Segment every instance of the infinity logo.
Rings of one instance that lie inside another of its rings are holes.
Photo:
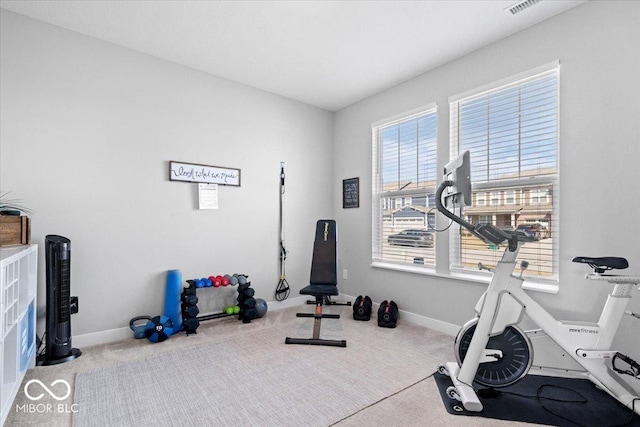
[[[33,396],[29,394],[28,389],[32,383],[36,383],[40,385],[50,396],[59,401],[65,400],[71,393],[71,388],[68,382],[62,379],[56,380],[50,384],[51,388],[60,383],[63,383],[67,388],[67,392],[61,397],[59,397],[54,393],[43,383],[36,379],[34,379],[27,382],[24,387],[24,392],[27,397],[31,400],[36,401],[41,399],[45,395],[42,393],[37,396]]]

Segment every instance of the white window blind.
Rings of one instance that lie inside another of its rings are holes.
[[[436,153],[436,111],[434,106],[385,123],[372,126],[373,142],[373,198],[372,260],[390,263],[433,266],[435,262],[435,233],[429,229],[435,225],[434,196],[437,176]]]
[[[528,260],[530,264],[526,274],[549,279],[557,279],[558,217],[558,172],[557,157],[558,135],[558,94],[559,66],[509,83],[458,98],[450,102],[450,154],[451,158],[468,149],[471,155],[471,175],[474,194],[472,206],[464,208],[464,216],[471,223],[490,222],[499,227],[534,237],[535,241],[524,245],[518,258]],[[477,268],[477,264],[494,265],[501,257],[502,249],[485,243],[458,228],[451,241],[450,255],[452,268]]]

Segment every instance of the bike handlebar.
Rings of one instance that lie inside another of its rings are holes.
[[[444,189],[453,185],[452,181],[444,180],[439,186],[436,192],[435,201],[437,210],[447,217],[470,231],[473,235],[486,242],[497,245],[502,244],[506,239],[510,251],[516,251],[518,243],[518,237],[515,233],[511,234],[491,224],[472,224],[466,221],[459,216],[450,211],[443,205],[441,200]]]

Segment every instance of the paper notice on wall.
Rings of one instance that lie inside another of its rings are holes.
[[[218,209],[218,184],[214,184],[198,183],[199,205],[199,209]]]

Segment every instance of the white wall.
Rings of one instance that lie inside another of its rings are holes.
[[[271,302],[278,279],[278,209],[280,160],[287,164],[286,234],[289,253],[287,268],[292,297],[308,282],[315,220],[332,215],[332,114],[328,112],[30,19],[1,9],[1,82],[0,187],[32,208],[32,242],[40,244],[39,306],[42,317],[44,305],[44,236],[57,233],[72,240],[72,294],[80,297],[80,312],[71,319],[74,336],[129,326],[128,320],[137,315],[162,313],[166,269],[181,269],[184,279],[233,272],[248,273],[258,296]],[[168,181],[168,160],[241,168],[242,187],[219,187],[220,210],[198,211],[196,185]],[[233,303],[234,293],[230,288],[226,300],[218,304]]]
[[[336,114],[334,128],[334,203],[337,220],[342,229],[340,265],[350,273],[339,285],[342,291],[351,295],[367,294],[377,302],[392,298],[406,311],[453,324],[460,325],[473,316],[473,305],[487,286],[448,278],[375,269],[371,267],[371,123],[435,102],[438,109],[438,146],[440,171],[448,159],[449,123],[448,97],[491,83],[556,60],[561,62],[560,93],[560,291],[558,295],[534,295],[560,318],[595,321],[609,287],[583,280],[586,268],[569,262],[576,255],[601,256],[611,255],[627,257],[631,265],[627,273],[640,275],[640,188],[640,133],[638,123],[640,115],[640,25],[640,2],[591,1],[565,13],[344,109]],[[341,179],[360,176],[361,200],[360,209],[341,209]],[[624,320],[623,346],[632,346],[631,353],[640,356],[640,346],[630,326],[638,320]],[[447,253],[446,234],[439,235],[438,260],[446,267]],[[640,295],[636,294],[631,309],[640,310]]]
[[[561,286],[559,295],[535,295],[560,318],[594,320],[608,288],[581,280],[585,268],[569,262],[575,254],[627,256],[632,266],[627,272],[640,274],[639,234],[640,132],[636,122],[640,114],[640,57],[638,53],[640,2],[590,2],[566,13],[333,114],[68,31],[2,10],[0,73],[0,189],[22,199],[33,208],[33,242],[43,244],[45,234],[59,233],[72,239],[72,293],[80,296],[80,313],[72,318],[74,336],[124,327],[133,315],[161,313],[166,269],[180,268],[185,278],[213,273],[248,272],[259,296],[271,301],[277,278],[278,165],[281,160],[287,161],[287,271],[293,297],[308,280],[314,222],[321,217],[336,217],[340,228],[339,269],[349,270],[349,279],[340,281],[341,291],[350,295],[369,294],[376,302],[394,298],[405,311],[459,326],[472,316],[472,308],[485,287],[476,283],[371,268],[371,123],[435,101],[438,105],[440,166],[448,161],[448,97],[559,59],[561,63],[561,200]],[[221,188],[219,211],[197,211],[195,185],[167,181],[168,159],[242,168],[242,188]],[[341,180],[360,176],[360,209],[341,209]],[[637,341],[627,319],[621,336]],[[39,293],[44,296],[44,269],[41,252]],[[438,248],[438,261],[446,262],[447,245]],[[640,358],[640,348],[636,344],[629,353]],[[638,297],[631,308],[640,312]]]

